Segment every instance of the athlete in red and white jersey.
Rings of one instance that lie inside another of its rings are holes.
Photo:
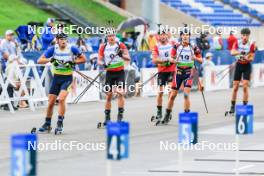
[[[238,89],[242,77],[243,75],[243,103],[245,106],[248,102],[248,96],[249,98],[248,91],[249,83],[251,75],[252,67],[251,61],[252,62],[253,61],[255,54],[256,47],[254,43],[255,42],[250,42],[249,38],[250,34],[250,30],[247,28],[245,28],[241,30],[241,40],[237,41],[233,46],[232,51],[231,49],[231,54],[236,57],[237,60],[235,68],[235,71],[233,83],[233,90],[230,111],[226,112],[226,116],[227,114],[228,113],[233,114],[235,111],[235,107]]]
[[[174,102],[175,99],[178,93],[178,91],[182,84],[183,84],[184,88],[184,111],[186,112],[190,112],[190,102],[189,95],[191,90],[193,78],[193,74],[195,67],[194,62],[195,60],[202,64],[202,57],[199,48],[190,44],[190,32],[188,28],[184,28],[180,35],[181,37],[181,43],[175,45],[175,52],[176,58],[177,59],[173,60],[176,64],[176,72],[173,78],[172,87],[165,115],[163,120],[157,123],[167,124],[171,118],[171,113]]]
[[[110,122],[111,102],[114,88],[117,91],[118,95],[118,113],[117,120],[120,121],[123,119],[124,106],[125,82],[125,74],[124,69],[125,61],[130,61],[130,57],[128,51],[126,47],[123,43],[116,42],[115,30],[110,30],[108,31],[107,32],[107,42],[101,45],[99,49],[98,58],[98,64],[100,65],[104,65],[106,72],[106,78],[104,87],[104,91],[106,92],[105,115],[105,120],[104,124],[105,126],[109,120]]]
[[[166,85],[172,82],[172,79],[175,72],[175,68],[174,59],[176,52],[173,46],[174,46],[169,40],[168,31],[164,30],[160,30],[158,34],[159,34],[159,38],[158,42],[154,48],[152,52],[152,55],[153,63],[157,64],[158,70],[158,83],[159,89],[157,97],[157,114],[155,118],[153,115],[152,120],[152,121],[156,118],[156,120],[158,120],[162,118],[162,102],[163,92]]]

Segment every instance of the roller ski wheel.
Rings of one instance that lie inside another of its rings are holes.
[[[166,117],[162,120],[158,120],[155,125],[157,126],[160,125],[168,125],[168,124],[171,120],[172,119],[172,115],[170,113],[169,117]]]
[[[62,134],[63,128],[63,120],[58,120],[57,123],[57,127],[55,129],[54,133],[55,135]]]
[[[37,130],[37,128],[35,127],[33,127],[30,133],[32,134],[36,134]]]
[[[54,134],[57,135],[62,134],[63,129],[59,127],[58,127],[56,128],[55,129]]]
[[[162,122],[163,121],[159,120],[155,123],[155,126],[160,126],[158,125],[162,124]]]
[[[225,117],[230,116],[234,116],[235,112],[230,111],[226,111],[225,113]]]
[[[107,125],[108,122],[110,122],[110,119],[109,121],[101,122],[100,121],[97,125],[97,129],[104,129]]]
[[[152,116],[151,118],[151,122],[153,122],[155,120],[155,116]]]
[[[97,125],[97,129],[104,129],[106,127],[106,123],[104,122],[99,122]]]

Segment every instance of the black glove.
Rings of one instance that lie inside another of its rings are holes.
[[[68,61],[64,63],[64,66],[67,68],[74,68],[75,64],[73,61]]]
[[[169,67],[171,65],[170,61],[168,61],[163,64],[167,67]]]
[[[59,64],[59,63],[57,59],[53,58],[51,58],[50,63],[52,63],[56,68]]]
[[[105,69],[108,68],[109,64],[103,64],[103,65]]]
[[[246,55],[246,52],[245,51],[241,51],[240,54],[242,55]]]

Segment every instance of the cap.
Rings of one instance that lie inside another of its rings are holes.
[[[212,57],[214,55],[210,52],[206,53],[206,57],[205,55],[206,59],[208,57]]]
[[[12,30],[7,30],[5,33],[5,35],[9,35],[14,34],[14,31]]]

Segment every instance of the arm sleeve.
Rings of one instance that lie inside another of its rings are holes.
[[[238,48],[238,41],[237,40],[233,43],[232,50],[237,50]]]
[[[158,57],[159,54],[157,45],[155,45],[152,50],[152,54],[153,58],[156,57]]]
[[[176,51],[176,47],[173,46],[173,47],[171,51],[171,56],[172,58],[176,57],[177,52]]]
[[[250,46],[250,53],[255,53],[255,50],[256,46],[253,42]]]
[[[44,56],[47,58],[51,58],[54,54],[55,47],[53,46],[49,48],[45,51]]]
[[[121,42],[120,45],[120,49],[124,50],[127,49],[127,48],[125,44]]]
[[[98,55],[102,57],[104,57],[104,46],[105,48],[104,44],[101,44],[99,48]]]
[[[79,57],[82,53],[81,52],[77,47],[73,46],[71,47],[71,51],[75,56]]]

